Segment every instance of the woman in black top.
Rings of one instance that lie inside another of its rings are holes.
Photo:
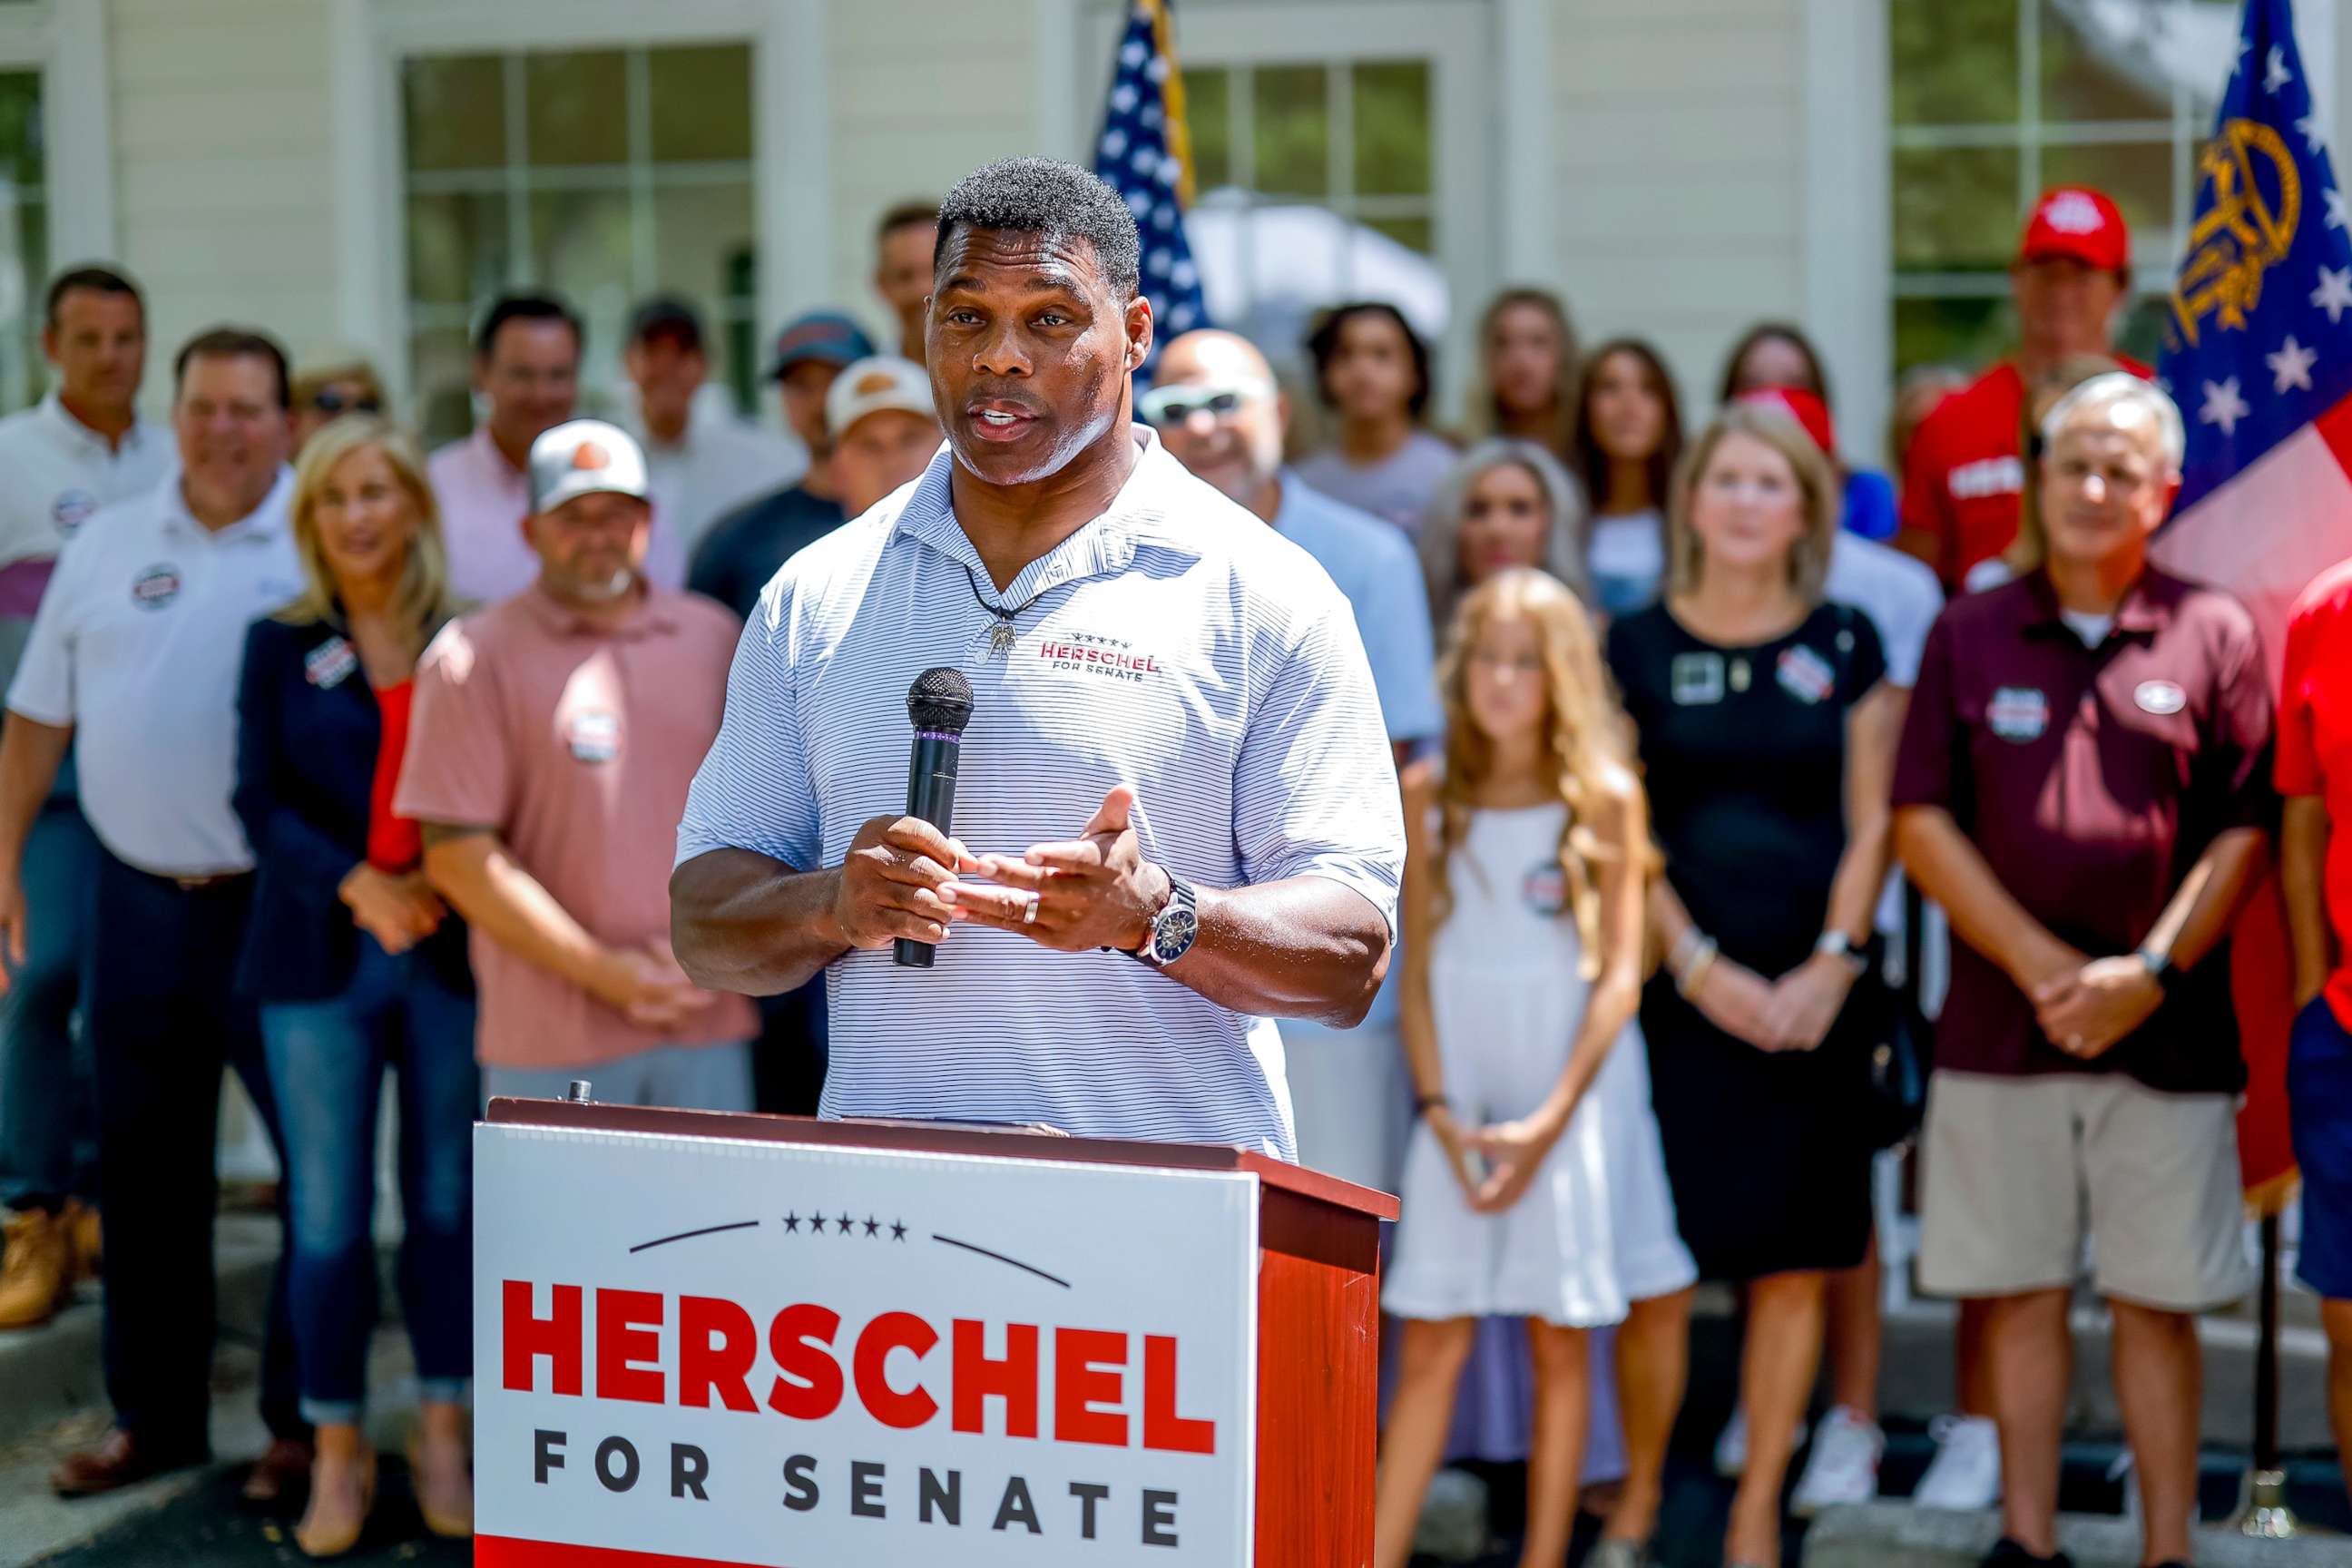
[[[1749,1304],[1741,1394],[1748,1426],[1748,1458],[1726,1539],[1727,1563],[1777,1564],[1782,1483],[1819,1358],[1826,1273],[1861,1261],[1869,1232],[1868,1019],[1850,1005],[1888,864],[1888,780],[1900,708],[1868,616],[1819,598],[1838,519],[1835,481],[1803,429],[1780,410],[1743,405],[1726,411],[1695,447],[1675,487],[1664,600],[1612,625],[1609,658],[1637,728],[1665,870],[1651,905],[1667,965],[1647,988],[1641,1016],[1678,1222],[1705,1277],[1743,1282]]]

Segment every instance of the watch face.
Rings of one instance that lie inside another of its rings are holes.
[[[1187,952],[1197,934],[1197,917],[1191,909],[1171,906],[1162,913],[1154,925],[1151,946],[1154,959],[1161,964],[1171,963]]]

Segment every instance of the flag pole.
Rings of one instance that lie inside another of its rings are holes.
[[[2252,1465],[2249,1476],[2246,1505],[2237,1525],[2242,1535],[2265,1539],[2294,1539],[2300,1532],[2298,1522],[2285,1501],[2286,1478],[2281,1455],[2279,1425],[2280,1220],[2275,1205],[2266,1205],[2259,1223],[2262,1251],[2258,1337],[2254,1372],[2255,1404]]]

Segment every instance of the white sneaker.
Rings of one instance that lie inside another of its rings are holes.
[[[1714,1463],[1718,1475],[1726,1479],[1736,1479],[1744,1473],[1748,1449],[1748,1433],[1744,1405],[1737,1405],[1719,1436],[1714,1452]],[[1803,1446],[1807,1436],[1807,1424],[1800,1420],[1791,1443],[1792,1449]]]
[[[1790,1511],[1799,1518],[1809,1518],[1832,1506],[1865,1502],[1877,1496],[1879,1466],[1885,1442],[1880,1427],[1854,1410],[1841,1405],[1831,1410],[1814,1430],[1811,1452],[1790,1503]]]
[[[1990,1418],[1963,1415],[1937,1416],[1930,1425],[1930,1432],[1937,1446],[1936,1456],[1916,1488],[1911,1500],[1917,1508],[1977,1513],[1993,1508],[2001,1496],[2001,1460],[1997,1424]]]

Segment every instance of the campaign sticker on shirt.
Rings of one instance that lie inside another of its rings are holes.
[[[306,657],[304,663],[306,678],[310,683],[322,689],[331,689],[349,677],[358,667],[357,654],[349,640],[337,636],[321,644]]]
[[[61,492],[53,500],[51,510],[52,521],[59,531],[70,535],[98,509],[97,498],[88,491],[76,489]]]
[[[1801,701],[1814,706],[1828,699],[1835,689],[1835,673],[1827,661],[1808,646],[1797,645],[1785,649],[1778,658],[1775,676],[1781,688]]]
[[[1528,908],[1545,918],[1554,918],[1560,914],[1567,903],[1567,883],[1565,872],[1558,860],[1541,862],[1528,870],[1523,879],[1522,896]]]
[[[1709,705],[1722,702],[1726,689],[1725,659],[1718,652],[1676,654],[1669,667],[1670,700],[1680,706]]]
[[[159,610],[167,606],[178,596],[183,584],[182,577],[175,567],[166,563],[147,567],[135,577],[131,591],[133,603],[142,609]]]
[[[2168,716],[2180,712],[2187,704],[2187,695],[2179,685],[2167,680],[2154,679],[2139,683],[2134,693],[2135,703],[2143,710],[2152,715]]]
[[[583,763],[599,763],[614,761],[619,751],[620,728],[617,715],[605,710],[587,710],[573,715],[566,723],[565,737],[567,746],[574,759]]]
[[[2050,714],[2049,702],[2044,693],[2035,689],[2004,687],[1997,689],[1986,709],[1987,725],[1997,737],[2022,744],[2040,738],[2047,729]]]

